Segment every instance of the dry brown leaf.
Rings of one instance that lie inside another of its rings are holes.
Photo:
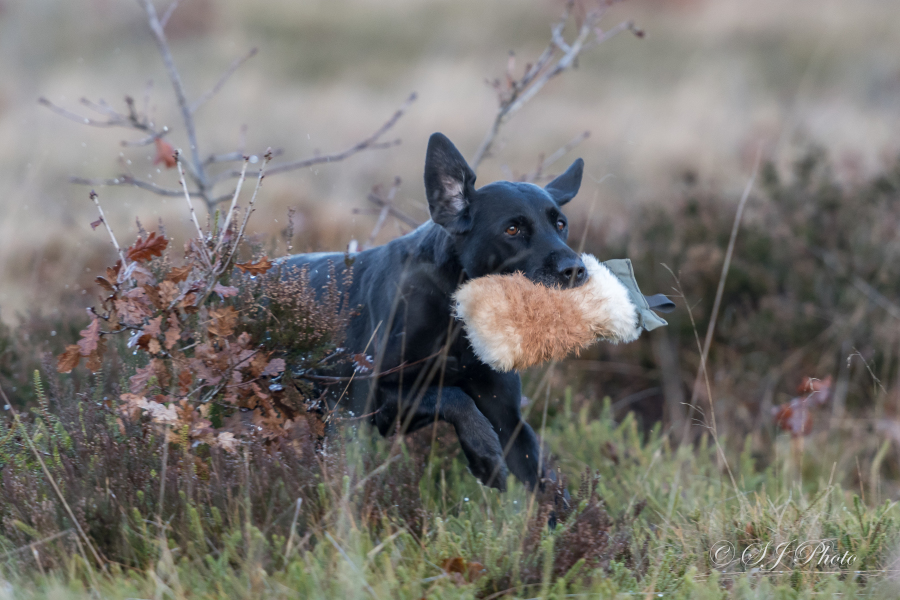
[[[227,306],[210,310],[210,317],[211,321],[208,326],[208,330],[211,335],[222,337],[226,337],[233,334],[237,319],[238,313],[233,307]]]
[[[168,275],[166,279],[175,283],[179,283],[187,279],[193,268],[189,265],[186,265],[181,267],[175,267],[171,268]]]
[[[193,381],[193,373],[189,369],[185,368],[180,371],[178,377],[179,393],[183,395],[189,393],[191,384]]]
[[[139,238],[127,251],[126,255],[128,260],[141,262],[149,260],[154,257],[161,256],[168,244],[168,239],[161,235],[157,235],[155,232],[151,232],[146,239]]]
[[[100,320],[94,317],[88,327],[80,332],[81,338],[77,343],[82,356],[87,356],[96,350],[100,339]]]
[[[156,156],[153,164],[164,164],[166,168],[173,168],[177,166],[177,162],[174,149],[168,142],[161,138],[157,138],[155,141],[156,151]]]
[[[216,445],[229,453],[235,453],[237,450],[238,441],[232,432],[221,432],[216,437]]]
[[[138,368],[135,374],[129,380],[129,389],[134,394],[143,394],[146,390],[150,379],[156,375],[152,362],[144,367]]]
[[[151,354],[158,354],[161,352],[162,346],[157,338],[152,338],[148,344],[148,352]]]
[[[78,345],[67,345],[65,352],[58,356],[57,371],[61,373],[69,373],[78,365],[81,355],[80,349]]]
[[[103,288],[109,292],[114,293],[115,289],[113,285],[107,278],[101,276],[95,277],[95,282]]]
[[[161,327],[163,315],[158,316],[149,320],[143,329],[143,332],[153,337],[160,335],[161,331]]]
[[[253,276],[265,274],[274,264],[265,256],[254,262],[242,263],[234,265],[244,273],[248,273]]]
[[[177,343],[180,338],[181,330],[177,318],[174,314],[171,314],[167,322],[168,323],[168,327],[165,333],[165,348],[170,351]]]
[[[171,280],[165,280],[159,284],[158,288],[160,301],[164,309],[165,308],[169,307],[180,294],[180,291],[177,285]]]

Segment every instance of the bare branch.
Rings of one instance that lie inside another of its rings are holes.
[[[246,211],[240,228],[236,237],[230,253],[228,259],[222,263],[221,269],[227,269],[232,260],[237,249],[243,237],[245,229],[250,217],[254,211],[254,207],[258,192],[261,187],[266,171],[268,164],[271,159],[271,153],[267,152],[264,156],[264,161],[260,168],[256,185],[249,204]]]
[[[175,157],[178,170],[180,183],[182,187],[183,193],[189,208],[190,215],[195,225],[200,243],[202,244],[205,236],[199,223],[192,203],[190,198],[190,194],[185,179],[185,172],[181,160],[181,150],[175,150]]]
[[[541,161],[535,170],[523,176],[520,180],[526,182],[535,182],[542,178],[546,170],[566,154],[579,145],[590,136],[590,131],[584,131],[546,158],[541,157]]]
[[[116,250],[122,262],[122,266],[124,267],[128,264],[124,254],[116,239],[111,227],[106,219],[99,201],[98,194],[92,190],[89,195],[90,199],[94,202],[98,210],[101,220],[105,226]]]
[[[227,213],[225,221],[223,225],[219,239],[213,251],[214,255],[218,251],[224,239],[234,213],[242,185],[245,179],[246,170],[249,163],[249,157],[244,157],[244,160],[240,177],[236,185],[231,204]]]
[[[179,4],[181,0],[173,0],[168,7],[160,20],[160,24],[163,29],[165,28],[169,20]]]
[[[77,177],[70,177],[69,182],[75,184],[93,186],[131,186],[146,190],[161,196],[172,197],[179,197],[184,193],[180,190],[174,190],[158,186],[154,184],[137,179],[129,175],[121,175],[120,177],[112,179],[96,179]],[[191,192],[190,196],[203,197],[199,192]]]
[[[38,103],[48,108],[53,112],[75,122],[86,125],[97,127],[115,127],[128,126],[127,121],[123,121],[113,118],[106,121],[102,121],[81,116],[65,109],[54,104],[44,97],[39,97]]]
[[[238,151],[216,155],[210,155],[204,162],[205,165],[228,162],[235,162],[244,160],[248,156],[253,156],[253,154],[246,154],[240,150]],[[274,158],[284,154],[284,149],[275,149],[271,151]]]
[[[143,7],[147,15],[148,23],[174,89],[184,124],[190,147],[192,167],[201,196],[205,199],[208,186],[203,164],[200,158],[195,126],[191,109],[188,103],[181,77],[176,67],[161,23],[151,0],[137,0]]]
[[[575,39],[570,43],[565,41],[563,33],[570,16],[573,2],[569,0],[562,16],[551,29],[551,41],[535,63],[529,65],[521,79],[516,80],[511,77],[512,59],[508,65],[505,87],[498,79],[493,84],[499,95],[499,106],[494,120],[485,135],[470,164],[476,172],[481,162],[488,156],[501,127],[532,98],[553,78],[573,66],[578,57],[584,50],[607,40],[624,30],[630,30],[640,37],[644,34],[635,28],[631,21],[624,22],[605,32],[599,29],[598,24],[606,11],[606,7],[591,11],[585,16]],[[558,59],[553,57],[561,53]],[[593,33],[595,39],[590,39]]]
[[[311,166],[316,164],[338,162],[346,159],[355,154],[367,149],[382,149],[398,145],[401,141],[397,140],[389,142],[379,142],[380,138],[394,126],[417,98],[417,93],[412,93],[396,112],[371,136],[359,142],[353,146],[343,151],[326,155],[320,155],[297,161],[275,165],[267,170],[270,175],[291,171]],[[231,170],[223,172],[212,179],[213,184],[225,179],[241,176],[239,170]]]
[[[245,62],[256,55],[259,49],[253,47],[247,54],[233,61],[221,76],[213,88],[205,93],[190,105],[190,110],[193,114],[204,104],[220,91],[232,74]]]

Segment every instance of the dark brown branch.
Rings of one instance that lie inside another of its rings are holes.
[[[217,94],[222,88],[234,72],[245,62],[256,55],[259,49],[253,47],[247,54],[233,61],[220,77],[214,87],[205,93],[190,105],[190,112],[195,112],[204,104]]]
[[[383,142],[379,141],[382,136],[390,130],[405,113],[413,102],[417,99],[417,93],[412,93],[396,112],[371,136],[359,142],[353,146],[340,152],[324,155],[320,155],[297,161],[272,165],[267,171],[267,175],[272,175],[308,167],[316,164],[338,162],[346,159],[355,154],[368,149],[382,149],[399,145],[400,139],[389,142]],[[226,179],[240,177],[240,171],[235,169],[221,173],[212,179],[213,184]]]

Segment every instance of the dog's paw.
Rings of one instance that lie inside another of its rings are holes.
[[[493,429],[477,431],[470,431],[463,435],[459,436],[461,445],[468,462],[469,471],[485,485],[505,491],[508,473],[503,456],[499,439]]]

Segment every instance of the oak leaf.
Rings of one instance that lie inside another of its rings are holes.
[[[149,320],[143,329],[143,332],[153,337],[160,335],[161,329],[162,315],[161,315]]]
[[[57,367],[57,371],[61,373],[69,373],[77,366],[81,358],[81,354],[79,345],[67,345],[65,352],[58,356]]]
[[[176,316],[173,314],[169,316],[168,323],[168,327],[165,333],[165,341],[164,345],[167,350],[171,350],[177,343],[180,338],[181,330]]]
[[[264,274],[274,265],[268,258],[264,256],[257,261],[245,263],[239,263],[234,265],[244,273],[248,273],[252,276],[256,276]]]
[[[167,276],[167,280],[175,283],[179,283],[187,279],[193,268],[189,265],[186,265],[181,267],[175,267],[171,268]]]
[[[97,349],[98,344],[100,340],[100,320],[95,317],[92,320],[89,326],[80,332],[81,338],[77,343],[82,356],[88,356]]]
[[[159,284],[158,288],[160,301],[163,307],[166,308],[171,305],[174,301],[180,295],[180,291],[177,285],[172,280],[165,280]]]
[[[237,319],[238,313],[233,307],[227,306],[210,310],[210,316],[211,322],[207,327],[210,334],[221,337],[226,337],[233,334]]]
[[[168,239],[161,235],[157,235],[155,232],[151,232],[145,239],[139,238],[127,251],[126,255],[128,260],[141,262],[149,260],[155,257],[161,256],[168,244]]]

